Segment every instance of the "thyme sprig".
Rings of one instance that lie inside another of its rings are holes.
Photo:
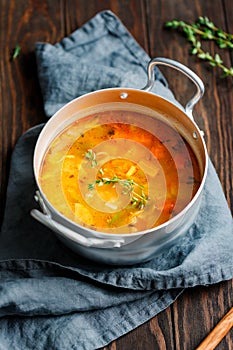
[[[217,67],[221,69],[224,73],[223,77],[229,76],[233,76],[233,67],[229,68],[225,66],[221,57],[218,53],[211,54],[203,49],[201,40],[211,40],[215,42],[220,49],[226,49],[224,48],[233,49],[233,35],[226,32],[219,28],[212,22],[206,17],[199,17],[195,23],[191,24],[186,23],[182,21],[175,20],[166,22],[165,24],[165,28],[180,29],[185,33],[187,39],[192,45],[190,53],[197,56],[199,59],[207,61],[212,67]]]
[[[111,185],[115,186],[116,184],[120,184],[122,187],[122,194],[126,195],[129,194],[131,195],[131,206],[134,208],[140,209],[140,210],[144,208],[149,198],[144,192],[144,186],[141,185],[137,183],[132,179],[126,178],[128,179],[122,179],[116,176],[111,177],[113,178],[103,177],[98,177],[95,182],[88,185],[88,189],[91,190],[95,188],[95,185],[101,186],[108,185],[112,184]],[[136,187],[140,189],[140,193],[135,192]]]
[[[91,166],[92,167],[98,166],[97,165],[96,155],[95,153],[92,149],[88,149],[86,153],[85,152],[85,157],[89,162],[90,160]]]

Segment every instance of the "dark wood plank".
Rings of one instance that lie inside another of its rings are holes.
[[[233,209],[232,192],[232,136],[233,132],[232,121],[232,78],[220,79],[221,72],[214,70],[205,63],[188,54],[189,46],[183,36],[176,31],[166,30],[162,27],[167,20],[177,19],[184,20],[190,23],[194,22],[198,16],[207,16],[219,26],[224,29],[226,19],[231,32],[230,21],[232,27],[232,12],[228,12],[232,6],[232,2],[226,0],[225,9],[222,1],[207,2],[207,1],[179,2],[179,6],[174,2],[164,0],[147,2],[147,13],[150,37],[150,56],[163,56],[178,60],[193,69],[203,80],[206,87],[206,92],[202,100],[195,108],[194,115],[198,124],[205,132],[208,151],[220,178],[229,206]],[[211,330],[232,305],[232,280],[207,288],[197,288],[185,292],[172,307],[174,316],[174,328],[176,349],[182,349],[187,350],[195,348]],[[163,71],[166,76],[172,89],[176,92],[176,98],[185,104],[187,96],[191,96],[191,87],[185,78],[176,79],[176,73],[169,70]],[[233,345],[232,330],[218,346],[218,350],[232,349]],[[221,53],[226,65],[230,66],[230,55],[228,50]],[[206,49],[211,50],[215,49],[212,44],[206,43]],[[161,14],[156,16],[150,14]]]
[[[219,283],[221,284],[206,287],[201,287],[188,290],[173,304],[174,312],[174,318],[176,341],[177,349],[184,350],[195,349],[228,311],[232,304],[232,298],[233,288],[232,281]],[[219,350],[233,349],[233,330],[231,330],[216,348]]]
[[[225,20],[225,28],[228,33],[233,33],[233,20],[232,22],[233,14],[233,4],[231,0],[223,0],[223,5],[226,19]],[[231,52],[231,58],[233,53],[233,52]]]
[[[16,141],[22,133],[32,126],[45,121],[42,98],[37,77],[37,71],[34,46],[37,41],[46,41],[53,42],[62,38],[64,34],[60,14],[61,10],[60,5],[60,1],[31,1],[19,0],[16,2],[1,0],[1,13],[0,30],[1,36],[0,55],[1,69],[0,73],[1,87],[1,102],[0,107],[1,129],[0,141],[1,159],[0,179],[1,183],[1,213],[0,221],[2,219],[6,193],[6,187],[9,170],[10,156]],[[21,49],[20,54],[15,60],[11,59],[12,52],[16,45],[20,45]]]

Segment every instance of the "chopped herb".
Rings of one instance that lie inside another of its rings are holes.
[[[93,190],[95,188],[95,184],[88,184],[88,188],[89,190]]]
[[[87,149],[89,150],[85,153],[85,158],[91,162],[91,167],[93,167],[97,166],[96,156],[95,152],[91,149]]]
[[[109,220],[108,221],[108,226],[110,226],[119,219],[119,213],[115,213],[117,214],[113,215],[111,219]]]
[[[14,60],[19,56],[21,49],[22,48],[18,45],[17,44],[13,50],[12,56],[12,60]]]

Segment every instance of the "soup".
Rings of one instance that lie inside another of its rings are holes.
[[[201,175],[196,157],[192,149],[174,125],[170,125],[162,118],[158,118],[135,111],[114,109],[91,114],[73,122],[62,131],[51,143],[45,155],[40,169],[39,182],[43,192],[50,203],[62,214],[69,219],[81,225],[98,231],[110,233],[132,233],[149,229],[162,224],[181,212],[190,201],[198,190],[201,180]]]

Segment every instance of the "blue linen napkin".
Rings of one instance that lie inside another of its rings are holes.
[[[35,221],[29,214],[31,209],[36,205],[33,198],[36,187],[32,167],[32,160],[35,143],[43,125],[39,125],[31,129],[20,138],[15,148],[12,158],[4,220],[0,236],[0,350],[17,349],[57,350],[76,349],[97,349],[135,328],[166,308],[187,288],[199,285],[206,285],[233,278],[233,240],[232,217],[224,196],[219,180],[211,163],[210,164],[201,207],[195,222],[178,245],[171,248],[151,261],[133,266],[112,267],[94,263],[72,252],[58,241],[52,231]],[[38,43],[36,49],[39,77],[43,94],[46,114],[50,116],[59,108],[74,97],[96,89],[117,86],[142,88],[146,82],[146,68],[150,58],[135,41],[116,16],[109,11],[98,14],[81,28],[54,46],[47,43]],[[176,102],[163,76],[156,70],[156,83],[153,91]]]

